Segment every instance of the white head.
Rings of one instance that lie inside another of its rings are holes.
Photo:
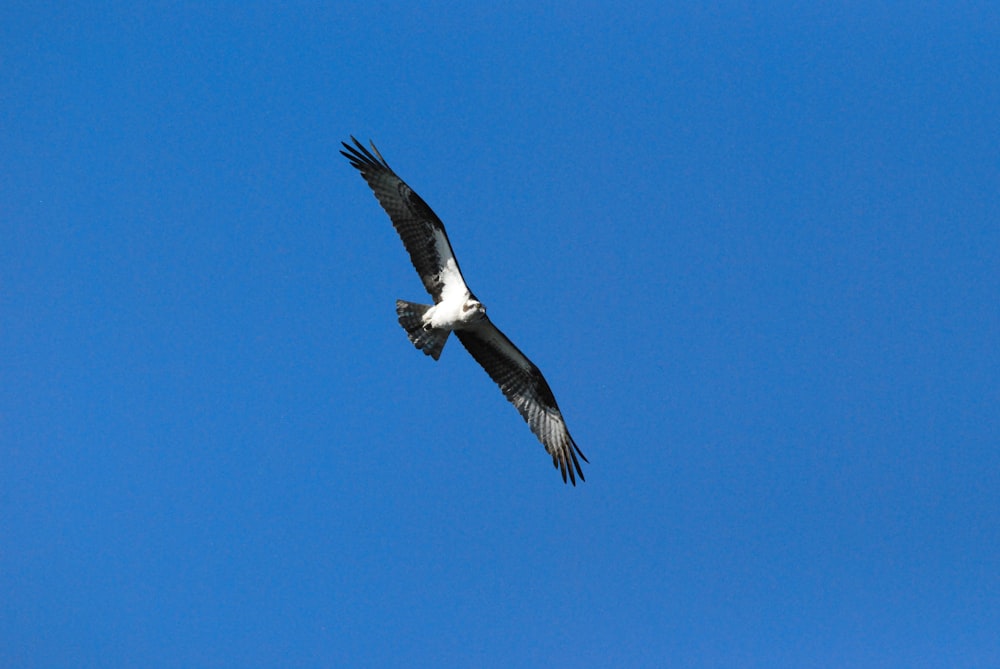
[[[471,298],[466,300],[462,307],[461,319],[465,322],[472,322],[480,320],[486,317],[486,309],[484,305],[477,300]]]

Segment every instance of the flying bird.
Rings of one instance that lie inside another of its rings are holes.
[[[437,361],[451,332],[455,333],[461,343],[497,384],[504,395],[517,409],[552,458],[564,481],[585,480],[577,457],[587,460],[570,435],[551,389],[539,370],[488,318],[485,307],[472,293],[465,282],[442,222],[421,197],[396,175],[373,144],[370,151],[352,136],[353,146],[343,141],[342,153],[361,174],[390,218],[434,304],[430,306],[397,299],[396,308],[399,322],[416,348]]]

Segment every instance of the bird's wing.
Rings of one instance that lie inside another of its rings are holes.
[[[463,345],[498,385],[505,396],[518,410],[553,459],[553,464],[560,469],[564,483],[567,479],[575,485],[577,475],[582,482],[584,478],[577,456],[587,462],[586,458],[572,439],[550,388],[539,370],[487,317],[473,328],[454,330]]]
[[[434,299],[435,303],[440,302],[443,294],[463,294],[468,290],[447,236],[442,222],[426,203],[391,169],[373,144],[370,151],[352,136],[353,146],[343,142],[344,150],[340,151],[361,174],[390,218],[402,241],[427,291]]]

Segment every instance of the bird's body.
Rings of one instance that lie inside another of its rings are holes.
[[[450,330],[466,329],[472,327],[485,316],[485,307],[468,294],[451,300],[443,300],[430,308],[423,316],[423,322],[425,326],[435,329]]]
[[[372,144],[373,153],[352,137],[354,145],[343,143],[345,150],[341,152],[362,175],[389,216],[428,292],[434,300],[433,306],[398,300],[396,304],[398,319],[413,344],[437,361],[451,332],[455,333],[463,345],[498,385],[507,399],[516,407],[553,459],[553,464],[561,470],[562,477],[575,485],[577,476],[584,481],[578,458],[586,459],[571,437],[551,390],[538,369],[488,318],[485,307],[470,291],[463,277],[443,225],[428,205],[395,174]]]

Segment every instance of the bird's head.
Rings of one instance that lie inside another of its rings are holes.
[[[471,322],[480,320],[486,317],[486,308],[482,303],[475,299],[467,299],[462,308],[462,320],[466,322]]]

